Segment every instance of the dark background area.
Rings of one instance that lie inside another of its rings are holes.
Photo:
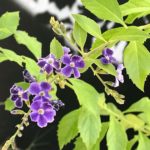
[[[57,126],[59,121],[66,113],[79,107],[79,105],[73,92],[67,88],[64,90],[58,90],[58,96],[65,103],[65,107],[58,112],[56,117],[54,123],[48,125],[48,127],[43,129],[38,128],[35,123],[31,123],[29,127],[23,131],[23,138],[16,138],[17,146],[22,150],[49,150],[47,149],[55,150],[59,150],[58,146],[57,137]],[[49,20],[49,18],[53,15],[48,13],[38,14],[34,17],[33,17],[27,12],[22,8],[15,4],[10,0],[0,0],[0,15],[8,11],[20,11],[20,24],[19,29],[27,31],[31,35],[36,37],[43,44],[42,48],[43,52],[43,56],[47,55],[49,51],[49,44],[52,39],[55,35],[51,29],[47,27]],[[9,95],[9,90],[11,86],[15,83],[23,80],[22,73],[23,69],[16,64],[12,62],[6,62],[0,63],[0,101],[4,101]],[[145,87],[145,91],[144,93],[137,89],[132,83],[127,76],[124,70],[125,79],[125,83],[118,88],[117,89],[118,91],[126,96],[126,100],[125,105],[117,105],[121,110],[125,109],[137,100],[144,96],[150,97],[149,87],[150,83],[148,78]],[[20,117],[14,116],[9,113],[10,112],[5,111],[3,106],[0,106],[0,144],[2,144],[15,132],[16,128],[13,127],[20,122]],[[1,47],[13,50],[17,53],[26,55],[32,58],[32,56],[25,47],[17,44],[13,37],[6,38],[7,39],[0,41],[0,45]],[[84,74],[82,75],[82,79],[88,82],[92,85],[94,85],[97,90],[101,92],[103,91],[103,87],[92,74],[93,73],[89,70]],[[67,5],[72,6],[74,2],[73,0],[51,0],[56,2],[58,7],[62,8]],[[83,10],[83,13],[93,18],[97,21],[99,20],[87,11]],[[66,146],[63,150],[71,150],[73,146],[72,142]],[[141,19],[137,21],[134,23],[138,25],[144,24],[143,19]],[[91,40],[90,36],[86,45],[87,50],[90,46]],[[56,36],[64,46],[65,44],[64,40],[60,37]],[[107,97],[109,102],[110,101],[115,103],[112,97]],[[101,145],[104,150],[106,149],[105,144],[105,140]],[[106,31],[106,25],[102,27],[102,31]],[[62,21],[66,22],[70,22],[71,23],[69,18]],[[146,45],[149,49],[149,41],[147,41]],[[121,0],[120,0],[120,4],[126,1]],[[118,23],[114,26],[118,27]],[[80,8],[78,9],[84,9]]]

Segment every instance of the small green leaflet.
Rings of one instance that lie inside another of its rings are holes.
[[[91,112],[87,109],[83,107],[81,110],[83,110],[80,113],[78,124],[78,129],[80,133],[80,135],[83,141],[86,146],[87,149],[91,149],[94,145],[95,143],[96,145],[96,142],[99,136],[99,134],[101,130],[101,123],[99,115],[96,115]]]
[[[71,112],[64,116],[60,122],[59,122],[57,134],[58,136],[59,146],[61,150],[64,146],[65,145],[69,143],[73,138],[75,138],[76,135],[77,137],[78,131],[77,126],[79,114],[80,110],[75,110]]]
[[[57,59],[58,57],[58,59],[62,57],[64,53],[63,48],[62,50],[62,46],[59,41],[55,38],[51,41],[50,46],[50,53],[54,54]]]
[[[17,86],[22,87],[23,90],[27,90],[27,88],[28,88],[30,84],[26,82],[20,82],[16,83]]]
[[[86,31],[84,30],[75,22],[73,32],[73,36],[76,42],[80,47],[82,50],[84,47],[84,45],[86,41],[87,35]]]
[[[26,65],[25,64],[26,69],[30,72],[30,74],[34,76],[39,80],[41,77],[42,79],[42,76],[44,75],[40,74],[40,68],[34,60],[28,57],[23,56],[24,60],[24,62]]]
[[[22,44],[26,46],[30,51],[37,59],[41,57],[42,44],[41,46],[41,44],[36,38],[29,35],[28,34],[28,33],[24,31],[19,31],[19,30],[15,32],[14,36],[16,40],[19,44]]]
[[[107,140],[107,145],[109,150],[126,150],[127,144],[127,136],[125,130],[120,122],[117,121],[119,120],[115,120],[117,119],[111,116],[110,119],[110,123],[106,138]]]
[[[16,31],[19,24],[19,20],[20,20],[19,16],[19,12],[7,12],[1,16],[0,19],[0,40],[4,39],[10,36]]]
[[[5,60],[13,61],[17,63],[21,66],[22,66],[22,64],[23,60],[21,56],[18,55],[14,52],[10,50],[2,48],[1,46],[0,48],[0,62],[7,61]]]
[[[140,132],[139,135],[139,143],[137,149],[138,150],[149,150],[150,146],[150,139]]]
[[[72,83],[75,94],[76,93],[78,100],[81,106],[82,105],[84,107],[85,107],[90,111],[97,115],[101,114],[100,113],[99,107],[98,105],[98,101],[105,98],[102,95],[104,94],[99,94],[94,87],[93,87],[89,84],[79,79],[75,79],[73,78],[68,80]]]
[[[137,41],[144,40],[144,41],[148,38],[150,38],[149,34],[148,34],[143,31],[142,31],[136,27],[131,26],[127,28],[128,29],[122,27],[118,28],[115,28],[107,31],[103,33],[103,36],[106,40],[111,41],[121,41],[119,40],[126,41],[134,41],[139,40]]]
[[[11,111],[12,110],[15,108],[14,102],[9,98],[6,100],[5,101],[5,110]]]
[[[77,14],[74,14],[73,16],[75,20],[81,28],[90,34],[100,39],[104,40],[101,35],[101,33],[99,25],[93,20],[85,16]]]
[[[100,68],[101,69],[102,69],[109,74],[113,75],[114,76],[118,75],[117,74],[115,68],[112,64],[108,64],[106,65],[102,64],[100,60],[98,59],[92,61]]]
[[[125,22],[124,24],[122,16],[117,0],[91,0],[93,1],[89,0],[81,0],[83,4],[85,7],[99,18],[101,19],[113,21],[121,24],[124,26],[125,26]]]
[[[75,144],[74,142],[75,146],[74,150],[87,150],[85,144],[83,142],[81,137],[78,137],[75,142]]]
[[[150,54],[144,45],[139,42],[130,42],[128,46],[126,48],[124,54],[124,59],[125,67],[130,78],[133,82],[140,90],[144,91],[144,84],[146,79],[150,72]]]
[[[140,13],[144,13],[150,11],[150,1],[148,0],[141,0],[143,1],[139,0],[129,0],[128,2],[120,6],[120,10],[122,11],[122,15],[124,16],[132,14]]]
[[[136,135],[134,138],[129,141],[128,141],[127,145],[127,149],[125,150],[131,150],[134,144],[137,142],[138,138]]]
[[[130,106],[125,112],[149,112],[150,114],[150,99],[147,97],[145,97],[141,99],[135,103]]]

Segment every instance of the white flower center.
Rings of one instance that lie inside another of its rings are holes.
[[[49,58],[48,61],[49,65],[50,64],[54,63],[54,59],[53,58]]]
[[[44,110],[42,109],[38,109],[38,114],[43,115],[44,114]]]
[[[39,94],[40,96],[44,96],[45,94],[42,90]]]
[[[71,62],[70,65],[70,67],[75,67],[75,63],[73,62]]]

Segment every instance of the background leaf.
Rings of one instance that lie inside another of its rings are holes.
[[[0,40],[4,39],[12,35],[16,30],[19,24],[19,20],[20,20],[19,16],[19,12],[7,12],[1,16],[0,19]]]
[[[61,58],[62,55],[63,57],[64,52],[62,48],[62,46],[58,40],[57,41],[55,37],[51,42],[50,45],[50,53],[54,54],[56,58]]]
[[[150,60],[150,54],[144,45],[143,45],[139,42],[130,42],[128,46],[126,48],[124,54],[124,59],[125,67],[130,78],[137,87],[143,91],[144,91],[144,84],[146,79],[150,72],[150,61],[147,60]]]
[[[81,110],[78,123],[78,127],[80,134],[80,135],[87,148],[87,149],[91,149],[93,147],[97,140],[99,136],[99,134],[101,130],[101,122],[99,116],[94,114],[87,109],[82,108],[82,112]]]
[[[127,144],[127,136],[125,132],[125,130],[120,122],[117,121],[119,120],[115,120],[117,119],[111,116],[110,121],[110,123],[106,138],[107,138],[107,145],[109,150],[126,150]]]
[[[150,147],[150,139],[143,134],[141,133],[139,133],[139,143],[137,149],[138,150],[148,150]]]
[[[84,45],[86,41],[87,35],[86,31],[84,30],[75,22],[73,32],[73,36],[76,42],[80,47],[82,50],[84,47]]]
[[[145,97],[141,99],[135,103],[130,106],[125,112],[149,112],[150,114],[150,99],[146,97]]]
[[[89,84],[83,81],[78,79],[72,79],[74,78],[68,80],[73,84],[74,93],[75,92],[79,101],[80,105],[84,106],[86,108],[90,111],[97,115],[101,114],[100,113],[99,106],[98,107],[98,102],[99,100],[103,100],[104,98],[104,94],[100,94],[96,91],[94,87],[93,87]]]
[[[85,7],[99,18],[104,20],[108,20],[116,22],[121,24],[124,25],[123,19],[122,16],[117,0],[91,0],[93,1],[89,0],[81,0],[83,4]]]
[[[97,23],[93,20],[85,16],[77,14],[74,14],[73,16],[75,20],[80,26],[81,28],[90,34],[100,39],[103,39],[101,35],[101,32],[99,27]]]
[[[69,143],[78,133],[78,129],[77,126],[79,114],[79,110],[74,110],[76,111],[73,111],[69,113],[63,117],[59,124],[57,134],[58,136],[59,146],[61,150],[64,146],[65,145]]]
[[[41,43],[34,37],[28,35],[28,33],[24,31],[16,31],[16,33],[14,35],[15,38],[18,43],[21,44],[25,45],[37,59],[41,57],[41,53],[42,47]]]
[[[5,110],[11,111],[12,110],[15,108],[15,105],[13,101],[9,98],[5,101]]]
[[[18,55],[14,52],[10,50],[2,48],[1,46],[0,48],[0,62],[7,61],[7,60],[16,62],[17,63],[21,66],[22,66],[23,59],[22,58],[22,57]]]

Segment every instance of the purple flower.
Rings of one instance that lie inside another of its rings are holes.
[[[41,68],[41,72],[47,71],[46,72],[48,73],[46,74],[50,74],[53,73],[53,69],[59,70],[60,68],[60,64],[58,60],[56,60],[55,56],[53,54],[49,54],[48,56],[44,58],[40,58],[38,61],[38,64]]]
[[[35,101],[33,101],[30,108],[32,112],[31,111],[30,117],[33,122],[37,122],[37,125],[41,128],[46,127],[48,123],[50,123],[54,121],[54,118],[56,114],[56,111],[55,111],[50,103],[41,101],[39,100]]]
[[[83,57],[81,57],[77,55],[72,56],[67,54],[63,56],[62,59],[63,64],[65,64],[65,67],[61,69],[62,74],[68,77],[69,77],[73,74],[75,78],[79,78],[80,76],[79,68],[84,68],[85,64],[82,58]]]
[[[108,49],[103,50],[102,55],[103,55],[100,59],[103,64],[109,64],[110,63],[114,64],[118,64],[117,60],[113,57],[113,51],[111,49],[107,48]]]
[[[32,100],[41,100],[46,102],[47,100],[48,102],[51,97],[49,94],[49,92],[51,89],[51,85],[47,82],[40,82],[42,83],[33,82],[32,84],[31,82],[29,89],[28,88],[29,93],[32,93],[30,94],[35,95],[34,99]]]
[[[15,103],[15,106],[18,108],[22,108],[23,106],[23,102],[25,99],[25,101],[29,99],[28,92],[23,90],[22,88],[17,86],[18,85],[13,85],[10,90],[11,98]]]
[[[51,100],[50,103],[57,112],[60,108],[61,107],[65,106],[64,105],[64,103],[60,100]]]
[[[64,53],[65,55],[69,53],[70,52],[70,48],[66,47],[63,47]]]
[[[35,82],[36,82],[35,78],[32,76],[31,75],[27,70],[24,70],[23,72],[23,76],[25,81],[30,83]]]
[[[119,82],[124,83],[124,75],[123,77],[122,72],[124,68],[123,64],[118,64],[117,69],[117,75],[115,79],[115,84],[114,82],[112,86],[114,87],[118,87],[119,86]]]

